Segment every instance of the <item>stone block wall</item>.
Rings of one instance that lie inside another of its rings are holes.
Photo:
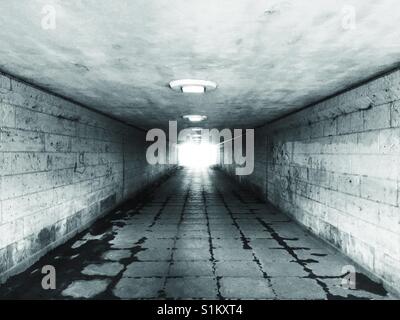
[[[172,167],[166,166],[148,166],[145,156],[146,149],[145,132],[134,128],[51,94],[4,75],[0,75],[0,280],[4,281],[7,277],[24,269],[56,245],[60,244],[120,203],[157,179]]]
[[[308,228],[314,233],[334,245],[355,261],[377,276],[389,287],[395,291],[400,291],[400,210],[399,206],[400,164],[400,72],[397,71],[343,93],[257,129],[255,141],[256,166],[253,175],[239,178],[261,189],[264,198]],[[221,167],[232,173],[232,168]]]

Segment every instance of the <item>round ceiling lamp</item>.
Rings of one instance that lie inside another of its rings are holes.
[[[180,79],[182,80],[177,80],[171,81],[169,85],[170,85],[171,89],[185,93],[203,93],[211,91],[216,89],[218,85],[214,82],[205,80],[187,79]]]
[[[185,115],[181,117],[183,118],[190,121],[191,122],[200,122],[207,119],[207,116],[203,115],[196,115],[192,114],[194,115]]]

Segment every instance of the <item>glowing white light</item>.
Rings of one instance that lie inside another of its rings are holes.
[[[205,80],[191,79],[182,79],[178,80],[175,80],[170,82],[170,88],[176,91],[181,91],[185,93],[202,93],[214,90],[217,88],[217,84],[214,82]]]
[[[188,85],[186,86],[182,86],[182,92],[187,93],[204,93],[205,91],[205,90],[204,86],[194,85]]]
[[[200,168],[203,167],[207,167],[213,165],[217,163],[217,154],[218,146],[213,144],[205,143],[186,143],[179,146],[178,152],[179,160],[179,164],[184,166]]]
[[[208,118],[207,117],[203,115],[184,115],[183,118],[188,120],[192,122],[199,122],[204,120]]]

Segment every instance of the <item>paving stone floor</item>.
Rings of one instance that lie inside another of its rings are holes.
[[[200,171],[185,169],[178,171],[142,201],[126,203],[109,215],[94,224],[91,228],[50,253],[25,272],[12,278],[0,287],[0,298],[41,299],[364,299],[387,299],[392,297],[381,287],[357,269],[355,289],[347,289],[341,285],[347,271],[344,267],[353,264],[349,260],[320,240],[315,238],[273,207],[263,203],[218,171],[211,169]],[[57,274],[57,286],[55,290],[43,290],[41,286],[42,276],[41,267],[49,264],[55,267]]]

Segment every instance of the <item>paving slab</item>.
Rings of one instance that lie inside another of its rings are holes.
[[[124,266],[121,264],[117,262],[105,262],[107,263],[95,264],[90,264],[85,267],[82,271],[82,274],[88,275],[92,275],[109,276],[109,277],[116,276],[119,272],[123,270]]]
[[[104,253],[102,257],[106,260],[119,261],[119,260],[131,257],[132,254],[131,251],[127,250],[111,250],[104,252]]]
[[[152,298],[158,298],[163,287],[165,279],[163,278],[139,278],[122,277],[116,285],[113,290],[113,294],[117,297],[123,299],[131,299]]]
[[[75,298],[92,298],[106,290],[111,280],[78,280],[80,281],[75,281],[70,284],[66,289],[62,291],[61,295],[63,296]]]
[[[123,277],[147,277],[162,276],[166,276],[168,273],[170,262],[162,262],[156,261],[158,262],[146,261],[135,261],[127,266],[126,270],[123,274]]]
[[[220,280],[221,286],[221,294],[224,298],[231,299],[274,299],[275,295],[268,280],[262,277],[253,278],[251,277],[225,277]]]
[[[217,282],[215,277],[181,277],[175,278],[171,277],[167,279],[165,290],[166,298],[181,299],[217,299]]]

